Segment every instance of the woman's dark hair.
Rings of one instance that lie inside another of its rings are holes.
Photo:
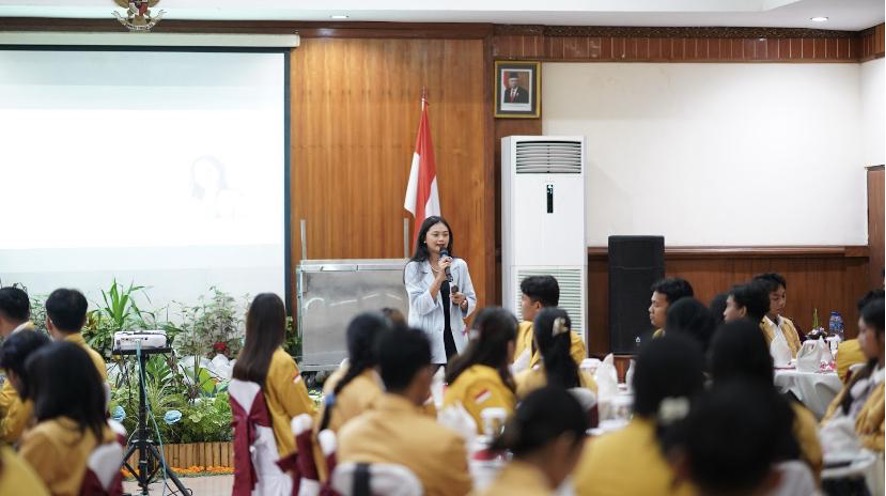
[[[715,382],[739,378],[758,381],[773,388],[773,361],[764,337],[758,325],[747,319],[740,319],[720,325],[712,341],[710,352],[712,377]]]
[[[473,323],[472,332],[476,331],[479,336],[471,339],[464,352],[453,358],[447,368],[446,382],[451,385],[465,370],[474,365],[483,365],[496,369],[505,385],[514,392],[516,387],[509,368],[508,343],[516,340],[517,321],[511,312],[500,307],[488,307],[481,310]]]
[[[381,314],[367,312],[357,315],[349,324],[346,332],[349,357],[349,363],[348,370],[335,386],[331,394],[327,395],[324,413],[318,432],[327,428],[331,417],[331,412],[335,405],[335,400],[339,393],[355,378],[377,364],[376,349],[377,338],[384,332],[390,330],[389,320]]]
[[[787,287],[786,280],[781,274],[769,272],[770,273],[762,273],[754,276],[753,281],[759,282],[767,289],[767,294],[777,291],[779,286],[783,287],[786,291]]]
[[[752,281],[746,284],[734,286],[729,294],[733,297],[734,302],[741,307],[746,308],[746,317],[758,324],[770,310],[770,305],[769,292],[763,282],[757,281]]]
[[[449,232],[449,242],[446,248],[450,256],[454,258],[453,248],[454,242],[454,235],[448,222],[443,217],[437,216],[429,216],[422,223],[416,237],[416,241],[415,250],[410,260],[414,262],[421,262],[429,259],[429,252],[425,242],[425,238],[430,228],[436,224],[440,223],[444,224]]]
[[[517,407],[515,413],[507,422],[501,436],[494,440],[492,448],[498,450],[510,450],[517,459],[533,453],[564,434],[572,434],[575,446],[582,441],[588,428],[588,417],[578,400],[567,391],[558,387],[547,386],[533,391],[523,399]]]
[[[533,328],[534,338],[543,362],[548,385],[556,385],[567,389],[581,386],[578,367],[570,354],[571,342],[571,319],[566,311],[559,308],[547,307],[539,311],[534,320]],[[561,324],[565,326],[565,331],[554,336],[554,329],[558,319],[562,319]]]
[[[879,342],[879,346],[883,347],[884,321],[884,299],[881,297],[873,297],[860,309],[860,317],[868,327],[875,331],[875,337]],[[847,391],[851,391],[851,388],[860,380],[869,378],[876,369],[878,362],[878,358],[871,358],[865,366],[854,374],[847,385]],[[851,408],[853,398],[852,394],[845,394],[840,406],[844,414],[848,414]]]
[[[727,301],[729,294],[727,291],[716,295],[710,302],[709,308],[715,324],[715,329],[721,325],[724,321],[724,315],[723,315],[727,305]]]
[[[684,333],[697,341],[701,347],[702,352],[707,352],[716,325],[709,309],[694,297],[685,297],[668,306],[665,329],[669,333]]]
[[[25,369],[28,378],[27,395],[22,399],[32,399],[34,404],[34,416],[39,423],[61,417],[68,417],[77,424],[78,430],[82,435],[88,430],[94,434],[98,442],[102,441],[104,428],[107,424],[105,413],[105,392],[102,379],[87,352],[78,345],[70,342],[61,341],[49,344],[34,352],[26,361]]]
[[[633,409],[635,414],[646,417],[656,417],[662,400],[666,398],[685,398],[689,401],[702,390],[704,385],[703,367],[704,361],[700,347],[694,340],[682,335],[667,334],[661,338],[650,340],[642,346],[637,358],[633,377],[634,401]]]
[[[274,293],[263,293],[256,296],[248,308],[246,319],[246,329],[244,345],[238,356],[233,369],[232,377],[240,380],[254,382],[264,387],[267,374],[273,353],[283,343],[286,325],[285,307],[281,299]]]
[[[12,334],[4,340],[0,348],[0,368],[14,372],[19,378],[17,389],[21,397],[28,397],[28,374],[25,366],[27,358],[37,350],[51,343],[51,339],[40,331],[21,331]]]

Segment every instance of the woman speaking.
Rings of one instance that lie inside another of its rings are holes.
[[[441,216],[431,216],[424,220],[417,235],[415,252],[405,267],[404,280],[409,299],[408,325],[424,330],[431,343],[432,363],[445,366],[449,359],[463,350],[468,340],[465,331],[464,319],[473,312],[476,306],[476,297],[466,262],[452,255],[453,238],[449,224]]]

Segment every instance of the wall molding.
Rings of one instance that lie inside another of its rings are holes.
[[[495,25],[494,30],[496,35],[530,35],[552,37],[613,37],[636,38],[722,38],[726,39],[741,38],[851,38],[859,36],[858,32],[812,29],[790,28],[723,27],[633,27],[611,26],[554,26],[532,25]]]
[[[867,245],[833,246],[825,246],[699,246],[665,247],[665,260],[672,260],[739,259],[780,258],[866,258],[870,255]],[[604,246],[587,247],[589,261],[608,261],[608,248]]]

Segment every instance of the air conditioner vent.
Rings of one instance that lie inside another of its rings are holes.
[[[572,322],[572,329],[584,338],[585,330],[585,318],[582,299],[585,294],[582,287],[582,273],[583,267],[567,268],[547,268],[537,269],[517,268],[517,283],[515,287],[519,288],[522,281],[528,276],[550,275],[557,279],[560,290],[559,307],[567,311]],[[522,293],[517,291],[515,306],[518,319],[522,321],[521,300]]]
[[[515,170],[516,174],[582,174],[582,143],[577,141],[521,141],[516,143]]]

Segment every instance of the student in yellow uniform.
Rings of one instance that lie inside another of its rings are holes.
[[[886,350],[884,340],[884,300],[880,297],[868,303],[862,310],[859,325],[858,340],[868,360],[866,366],[855,373],[850,381],[831,403],[822,421],[823,426],[843,416],[854,421],[856,433],[864,448],[884,453],[884,397],[884,354]]]
[[[718,495],[762,496],[772,494],[787,494],[785,487],[778,487],[782,482],[782,475],[777,467],[780,457],[779,446],[771,441],[790,428],[784,417],[771,414],[783,406],[783,399],[775,389],[758,381],[733,380],[714,384],[712,388],[693,401],[691,408],[686,417],[663,431],[661,435],[663,449],[681,479],[693,484],[701,496]],[[789,486],[793,494],[817,494],[814,487]]]
[[[86,322],[87,309],[88,305],[86,298],[79,290],[61,288],[53,291],[47,299],[45,304],[47,316],[46,325],[50,335],[56,341],[68,341],[76,344],[86,351],[103,381],[107,383],[107,370],[104,358],[87,344],[81,333],[82,329]]]
[[[324,402],[321,408],[316,432],[328,429],[337,432],[344,423],[371,408],[372,404],[382,395],[382,380],[374,368],[377,364],[375,345],[379,336],[390,329],[389,321],[380,313],[362,313],[354,318],[349,324],[346,332],[347,346],[349,354],[347,367],[337,370],[324,382]]]
[[[18,456],[10,447],[2,446],[0,449],[0,494],[7,495],[50,496],[49,493],[41,480],[31,467]]]
[[[689,405],[691,399],[701,392],[704,386],[703,366],[704,358],[697,344],[687,337],[679,335],[668,335],[649,341],[640,349],[633,378],[634,399],[633,417],[623,429],[588,440],[573,476],[577,496],[601,496],[692,495],[697,493],[690,484],[680,483],[661,451],[656,434],[661,419],[672,417],[675,405]]]
[[[28,357],[41,348],[51,343],[50,339],[45,335],[39,332],[18,332],[5,339],[0,347],[0,367],[6,370],[6,381],[16,392],[16,400],[8,411],[7,415],[0,420],[0,429],[6,442],[16,445],[32,418],[33,412],[33,403],[30,399],[23,401],[19,399],[22,392],[26,392],[26,386],[28,379],[25,363]]]
[[[23,397],[33,399],[36,424],[23,435],[20,450],[21,456],[37,473],[51,493],[56,496],[78,496],[87,470],[88,458],[97,445],[116,441],[116,436],[107,423],[105,415],[105,395],[101,380],[87,353],[77,344],[62,341],[50,344],[35,352],[27,362],[26,368],[28,377],[27,390]]]
[[[726,307],[723,313],[724,321],[728,323],[739,319],[746,318],[757,324],[762,333],[762,319],[769,311],[770,300],[766,288],[760,282],[749,282],[751,283],[733,286],[730,290],[726,302]]]
[[[652,294],[650,301],[651,303],[648,309],[650,321],[656,330],[653,334],[652,338],[657,338],[663,336],[666,332],[665,328],[667,312],[671,305],[682,298],[694,296],[694,292],[690,283],[684,279],[677,277],[670,277],[659,280],[651,286]]]
[[[464,352],[450,361],[446,377],[447,388],[444,395],[443,406],[450,406],[460,403],[474,420],[478,432],[483,433],[481,414],[483,409],[496,407],[502,408],[510,415],[516,406],[515,383],[509,369],[513,356],[516,331],[516,318],[506,309],[495,307],[490,307],[482,310],[474,320],[473,327],[469,332],[470,341]]]
[[[472,485],[467,466],[467,454],[464,441],[459,435],[421,413],[419,408],[428,396],[435,367],[431,364],[431,346],[423,331],[412,328],[408,329],[396,328],[380,337],[378,347],[378,356],[380,371],[386,390],[373,409],[353,419],[339,430],[337,455],[339,462],[390,463],[402,465],[414,473],[421,482],[426,496],[460,496],[468,493]]]
[[[531,276],[521,280],[521,311],[523,320],[518,326],[515,350],[514,354],[515,374],[536,366],[541,362],[541,355],[534,346],[533,322],[538,312],[544,308],[557,306],[559,302],[560,289],[557,281],[553,276],[546,275],[544,276]],[[584,342],[578,334],[574,332],[570,334],[570,354],[578,366],[587,356],[587,350]]]
[[[714,383],[736,380],[754,381],[769,387],[775,392],[773,377],[773,360],[758,326],[746,319],[741,319],[726,324],[719,329],[712,343],[710,353],[711,372]],[[785,417],[784,425],[790,426],[778,437],[770,441],[779,447],[779,461],[800,460],[807,464],[817,480],[820,476],[823,464],[822,450],[818,437],[817,421],[812,413],[800,402],[781,399],[779,409],[773,411],[771,415],[781,415]]]
[[[795,358],[800,347],[800,338],[797,330],[792,321],[784,316],[784,311],[786,304],[786,279],[778,273],[763,273],[754,277],[753,281],[758,282],[766,288],[770,302],[770,309],[762,320],[761,327],[768,346],[776,339],[784,339],[790,350],[793,358]]]
[[[255,382],[261,386],[271,419],[277,448],[281,458],[296,452],[295,440],[290,426],[292,418],[305,413],[315,417],[316,409],[294,359],[282,347],[286,323],[285,307],[278,295],[271,293],[263,293],[256,296],[247,311],[244,347],[239,354],[233,368],[232,377],[239,380]]]
[[[536,315],[534,325],[534,339],[537,347],[542,357],[541,365],[517,374],[517,394],[518,400],[524,398],[534,390],[547,385],[556,385],[566,389],[579,387],[588,389],[597,393],[597,384],[590,374],[579,369],[569,355],[571,320],[565,310],[557,308],[545,308]]]
[[[30,319],[30,301],[26,292],[16,287],[2,287],[0,291],[0,337],[5,339],[24,330],[33,331],[34,327]],[[0,388],[0,440],[10,443],[17,442],[21,434],[20,424],[22,419],[30,415],[29,411],[23,414],[23,404],[11,381],[6,380]]]
[[[850,379],[850,369],[853,365],[866,363],[868,359],[862,350],[860,342],[856,339],[851,339],[840,343],[835,357],[835,362],[837,374],[844,383],[848,383]],[[857,302],[857,307],[859,315],[864,307],[871,301],[884,298],[884,289],[876,289],[869,292]]]
[[[539,496],[552,495],[575,467],[581,454],[588,426],[587,414],[573,396],[561,388],[547,387],[532,392],[518,407],[515,414],[506,424],[503,434],[493,444],[492,449],[506,450],[513,454],[513,458],[501,471],[491,485],[478,495],[483,496]]]

